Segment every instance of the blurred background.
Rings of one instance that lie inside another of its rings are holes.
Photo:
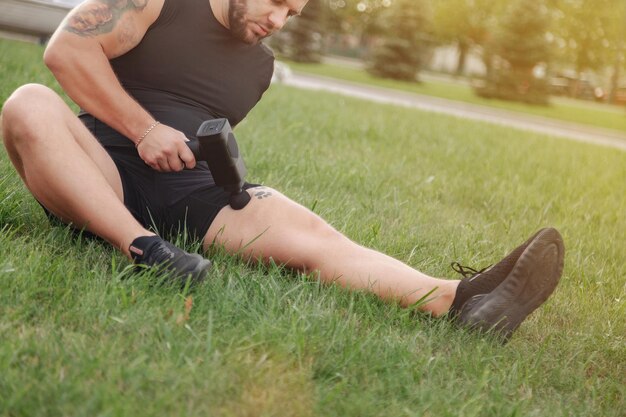
[[[483,96],[547,105],[550,94],[626,105],[626,81],[625,66],[626,44],[626,0],[377,0],[311,0],[301,19],[295,19],[287,25],[289,29],[271,41],[279,52],[296,61],[315,62],[328,55],[338,56],[361,61],[370,73],[378,76],[419,82],[419,74],[423,69],[471,79],[476,94]]]
[[[269,39],[268,43],[282,59],[303,63],[315,63],[329,60],[365,69],[373,76],[419,83],[422,72],[445,74],[470,83],[476,95],[539,105],[548,105],[552,95],[626,106],[626,0],[310,0],[301,17],[290,21],[283,31]],[[0,0],[0,28],[5,36],[23,36],[44,43],[71,7],[81,0]]]

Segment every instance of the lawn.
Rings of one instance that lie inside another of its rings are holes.
[[[471,87],[465,83],[440,81],[430,78],[426,81],[418,84],[374,77],[363,70],[330,64],[305,64],[289,62],[289,65],[294,71],[335,78],[343,80],[410,92],[506,110],[586,125],[626,132],[626,108],[581,101],[552,98],[550,106],[537,106],[500,100],[483,98],[475,95]]]
[[[321,92],[311,92],[275,85],[236,131],[251,180],[275,187],[316,212],[354,240],[390,254],[427,273],[454,278],[451,261],[482,268],[497,260],[541,226],[553,225],[563,233],[567,250],[564,276],[553,297],[524,323],[507,346],[456,328],[452,323],[400,308],[362,293],[350,293],[276,266],[252,266],[215,248],[209,254],[216,266],[207,281],[190,292],[158,284],[150,273],[133,274],[126,259],[101,242],[74,237],[67,229],[50,225],[15,173],[4,151],[0,149],[0,415],[9,416],[382,416],[623,416],[626,409],[626,200],[626,152],[399,107],[381,105]],[[0,40],[0,98],[3,102],[15,86],[32,80],[54,85],[41,64],[40,47]],[[192,250],[199,245],[181,239],[178,243]]]

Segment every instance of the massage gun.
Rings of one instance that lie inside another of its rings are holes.
[[[199,128],[196,135],[197,139],[191,139],[187,144],[197,160],[206,161],[213,176],[216,185],[224,188],[225,192],[231,192],[229,203],[233,209],[238,210],[246,206],[250,200],[250,195],[242,189],[247,171],[242,157],[239,152],[238,145],[228,120],[223,118],[204,121]]]

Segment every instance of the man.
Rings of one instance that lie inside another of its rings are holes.
[[[489,270],[480,272],[458,269],[467,276],[462,281],[437,279],[421,273],[392,258],[352,242],[313,213],[272,189],[245,184],[253,199],[244,209],[236,211],[227,206],[228,195],[214,184],[206,164],[196,162],[186,143],[204,120],[225,116],[233,126],[243,119],[269,86],[274,56],[260,41],[281,28],[291,16],[299,15],[308,0],[88,0],[73,10],[51,39],[43,58],[65,91],[83,109],[78,119],[57,95],[43,85],[22,86],[6,102],[3,109],[3,137],[9,156],[26,185],[47,211],[63,221],[88,230],[110,242],[138,264],[166,268],[173,277],[202,279],[211,263],[199,255],[188,254],[155,235],[151,225],[163,235],[185,231],[203,240],[204,249],[214,242],[254,260],[270,260],[318,275],[323,282],[335,282],[355,290],[366,290],[409,307],[426,296],[429,299],[418,308],[438,316],[450,312],[461,324],[485,330],[493,328],[507,339],[520,323],[552,293],[562,273],[564,250],[561,237],[555,229],[543,229]]]

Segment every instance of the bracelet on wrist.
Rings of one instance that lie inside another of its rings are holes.
[[[157,120],[156,122],[152,123],[141,136],[137,141],[135,144],[135,146],[137,149],[139,145],[142,141],[154,128],[160,124],[159,120],[158,122]]]

